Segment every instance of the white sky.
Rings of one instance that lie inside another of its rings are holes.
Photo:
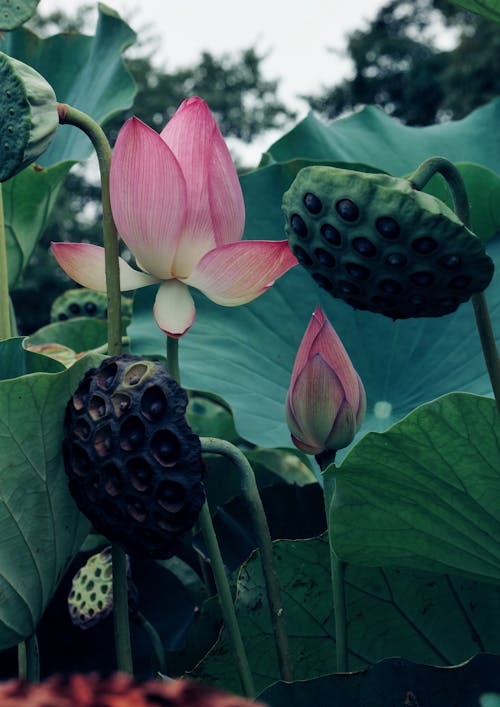
[[[349,73],[350,63],[340,56],[330,53],[328,49],[345,50],[347,32],[364,26],[368,20],[374,17],[383,0],[255,0],[245,3],[232,0],[105,0],[107,4],[119,13],[140,35],[145,25],[152,24],[150,31],[162,37],[156,62],[169,70],[192,64],[204,49],[216,54],[235,51],[255,45],[259,52],[267,55],[262,64],[264,76],[269,79],[280,78],[279,96],[289,107],[298,111],[298,121],[307,114],[306,104],[296,98],[297,94],[315,92],[323,85],[330,85]],[[253,162],[258,161],[260,155],[279,135],[268,134],[249,148],[231,145],[237,155]],[[59,7],[68,7],[67,0],[40,0],[39,11],[44,13]],[[83,4],[84,0],[74,0],[71,7]]]

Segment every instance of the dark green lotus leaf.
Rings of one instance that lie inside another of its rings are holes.
[[[500,576],[500,508],[497,500],[500,487],[500,424],[495,402],[488,398],[456,392],[420,407],[383,434],[369,434],[354,448],[334,475],[335,490],[330,509],[330,526],[336,553],[348,562],[374,566],[405,566],[441,572],[453,572],[487,580],[498,580]]]
[[[11,379],[33,373],[57,373],[64,370],[64,366],[60,363],[46,356],[33,352],[27,350],[23,345],[26,340],[21,337],[15,337],[0,342],[0,381]]]
[[[497,586],[449,576],[398,568],[386,569],[348,566],[346,573],[346,595],[350,670],[359,670],[390,656],[436,665],[454,665],[479,652],[499,652],[500,646],[498,610],[500,591]],[[280,541],[274,544],[275,560],[280,581],[296,681],[307,680],[335,672],[335,644],[328,542],[323,537],[300,541]],[[259,556],[253,556],[239,573],[236,610],[258,692],[279,678],[269,614]],[[234,690],[239,690],[233,655],[223,632],[219,641],[196,670],[195,677]]]
[[[11,0],[3,0],[0,11],[0,31],[13,30],[20,26],[34,15],[40,0],[15,0],[15,3]]]
[[[96,348],[106,343],[107,337],[107,326],[106,321],[88,317],[79,317],[74,319],[63,322],[52,323],[43,327],[29,337],[29,343],[37,345],[44,344],[55,343],[63,345],[78,353]]]
[[[13,178],[8,180],[1,185],[4,202],[4,210],[6,233],[9,280],[9,287],[13,288],[19,281],[21,275],[30,258],[42,232],[46,226],[49,213],[53,206],[61,184],[68,171],[68,163],[61,163],[47,169],[34,166],[28,167]]]
[[[466,163],[457,163],[456,166],[464,181],[469,201],[471,221],[471,229],[481,240],[486,241],[496,235],[500,230],[500,179],[494,172],[478,164]],[[446,203],[449,207],[453,209],[453,202],[450,191],[443,177],[437,173],[428,183],[423,191],[433,195]]]
[[[180,341],[180,361],[183,384],[192,389],[204,389],[208,381],[213,392],[224,398],[232,408],[238,434],[262,447],[290,446],[290,435],[285,421],[284,406],[296,352],[314,309],[320,304],[342,340],[365,386],[368,402],[368,413],[360,435],[370,430],[384,430],[417,406],[455,389],[486,395],[491,389],[477,335],[471,304],[467,302],[452,314],[437,319],[401,320],[394,322],[385,317],[368,312],[354,311],[350,306],[323,293],[302,268],[295,267],[258,299],[246,306],[230,308],[217,306],[194,290],[198,318],[193,327]],[[132,324],[129,328],[134,353],[161,354],[165,347],[165,337],[153,320],[152,311],[156,286],[136,292]],[[500,273],[496,274],[486,293],[500,346]],[[489,242],[488,251],[495,261],[500,261],[500,239]]]
[[[401,176],[413,172],[420,163],[432,156],[442,156],[454,162],[472,162],[480,164],[496,172],[500,171],[500,145],[491,138],[500,119],[500,99],[495,99],[488,104],[472,112],[465,119],[424,127],[412,127],[404,125],[376,106],[369,106],[356,113],[326,125],[310,114],[293,129],[269,148],[269,156],[266,161],[285,162],[299,157],[322,161],[363,162],[395,176]]]
[[[500,3],[496,0],[450,0],[455,4],[471,12],[473,12],[489,19],[500,22]]]
[[[396,658],[385,659],[367,670],[351,674],[330,675],[302,682],[278,683],[264,691],[258,698],[275,707],[303,707],[308,704],[323,707],[334,705],[366,705],[370,707],[425,707],[443,707],[447,705],[457,707],[499,707],[500,698],[491,693],[500,691],[500,659],[498,655],[485,654],[476,656],[465,663],[450,669],[418,664]]]
[[[69,369],[54,373],[33,373],[10,371],[19,377],[0,380],[0,650],[16,644],[33,633],[67,566],[78,550],[89,528],[88,522],[79,512],[68,491],[62,456],[63,419],[66,403],[87,368],[96,364],[101,357],[85,357]],[[35,354],[25,355],[21,340],[16,340],[17,352],[11,340],[0,344],[0,360],[15,356],[31,365]],[[56,363],[45,357],[36,357],[46,361],[48,369]]]

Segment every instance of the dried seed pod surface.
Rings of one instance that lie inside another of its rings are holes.
[[[199,437],[193,433],[185,419],[187,394],[171,377],[161,364],[129,355],[107,358],[99,368],[88,371],[66,407],[65,438],[63,449],[70,490],[80,509],[91,521],[97,530],[133,555],[163,558],[173,555],[178,539],[194,525],[205,498],[202,480],[204,466]]]

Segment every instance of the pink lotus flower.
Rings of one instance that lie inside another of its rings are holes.
[[[154,307],[154,316],[159,327],[171,336],[180,337],[191,327],[195,319],[195,306],[188,287],[195,287],[216,303],[228,306],[242,305],[256,298],[272,285],[275,280],[297,263],[286,241],[241,241],[244,225],[244,202],[236,170],[225,142],[208,107],[202,99],[195,97],[184,101],[160,135],[136,118],[129,119],[120,130],[112,157],[110,179],[111,206],[118,231],[135,258],[142,272],[134,269],[120,258],[121,291],[128,291],[155,283],[160,283]],[[68,275],[81,284],[92,289],[105,291],[104,249],[90,244],[52,243],[52,250],[58,262]]]
[[[361,425],[366,411],[366,397],[363,385],[341,341],[320,307],[317,307],[307,328],[296,356],[286,403],[286,417],[294,445],[307,454],[317,455],[327,450],[332,451],[340,449],[350,444]]]

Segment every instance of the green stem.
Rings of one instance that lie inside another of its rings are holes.
[[[179,339],[167,335],[167,367],[170,374],[173,379],[180,385],[179,353]]]
[[[251,698],[255,697],[255,689],[246,653],[237,621],[232,597],[220,550],[213,526],[209,509],[206,502],[202,508],[199,518],[199,523],[207,549],[210,558],[225,626],[227,631],[238,670],[243,691],[247,697]]]
[[[335,481],[333,477],[324,473],[328,466],[334,463],[335,452],[325,452],[315,456],[324,478],[324,495],[325,511],[327,520],[333,602],[335,618],[336,668],[337,672],[347,672],[349,668],[348,643],[346,599],[345,590],[345,574],[346,564],[339,559],[333,549],[332,536],[333,529],[330,525],[330,508],[335,486]]]
[[[293,681],[293,672],[284,613],[278,577],[274,563],[272,542],[266,517],[256,482],[253,470],[245,455],[236,447],[227,441],[213,438],[201,438],[203,452],[223,455],[231,461],[239,469],[242,479],[242,491],[249,508],[254,528],[258,539],[262,566],[266,589],[270,610],[280,673],[283,680],[288,681]]]
[[[136,617],[140,624],[147,633],[150,639],[156,658],[159,672],[164,676],[166,675],[167,671],[166,656],[164,646],[158,633],[152,624],[139,612],[137,612]]]
[[[450,189],[457,215],[466,227],[470,227],[470,212],[467,194],[462,177],[456,167],[445,158],[435,157],[427,160],[419,166],[413,175],[409,178],[414,188],[421,190],[435,173],[439,173],[444,177]],[[476,324],[488,373],[491,383],[497,408],[500,414],[500,359],[497,348],[485,295],[481,292],[473,294],[471,298],[474,311]]]
[[[65,104],[58,104],[59,120],[60,124],[70,124],[82,130],[90,139],[96,152],[100,169],[103,228],[103,239],[105,251],[106,284],[108,311],[108,353],[112,356],[121,354],[121,304],[119,263],[118,258],[119,254],[117,230],[112,216],[110,200],[109,179],[111,156],[111,148],[105,134],[102,129],[92,118],[81,111]]]
[[[30,683],[35,683],[40,681],[40,668],[38,642],[35,633],[19,644],[18,645],[18,677],[25,680]]]
[[[101,180],[101,191],[103,227],[103,240],[105,251],[105,267],[108,317],[107,315],[108,355],[113,356],[121,354],[121,306],[118,235],[111,211],[109,179],[111,159],[111,148],[103,130],[91,117],[76,108],[63,104],[58,104],[59,120],[60,124],[70,124],[82,130],[91,140],[97,155]],[[114,634],[118,669],[124,672],[132,672],[128,601],[128,585],[126,571],[126,555],[120,547],[114,545],[112,554],[113,560]]]
[[[6,238],[3,205],[3,191],[0,184],[0,340],[11,338],[11,317],[8,278],[8,272],[7,253]]]
[[[133,668],[130,637],[129,620],[128,595],[127,568],[127,560],[125,552],[117,545],[113,543],[112,549],[113,585],[113,600],[114,634],[117,667],[119,671],[132,674]]]

